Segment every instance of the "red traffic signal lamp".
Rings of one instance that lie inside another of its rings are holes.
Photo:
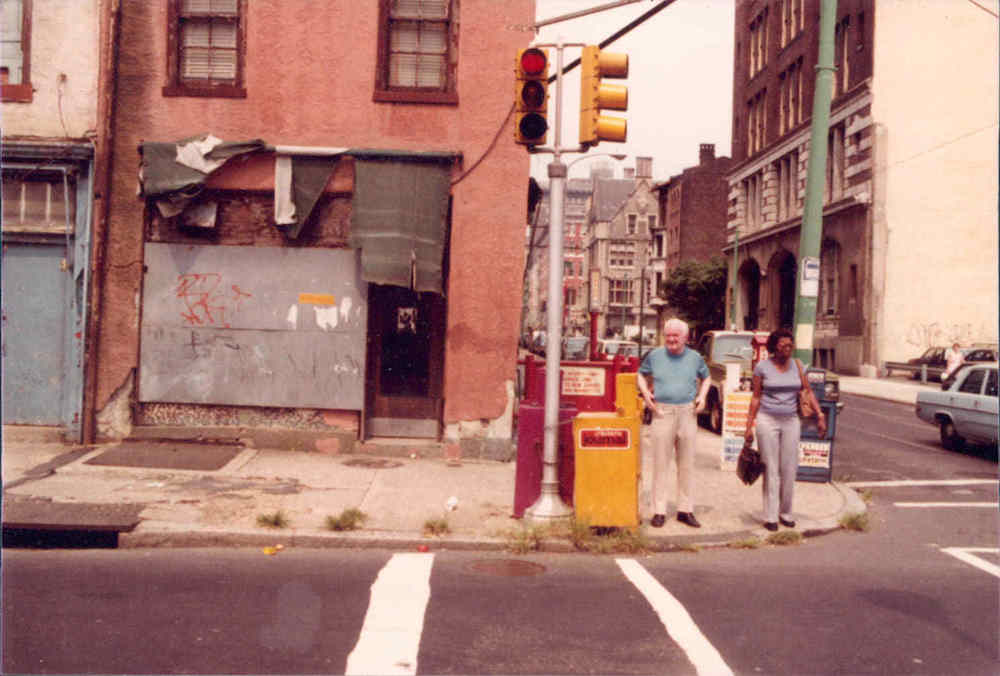
[[[515,64],[515,121],[514,134],[516,143],[530,146],[544,144],[548,127],[546,115],[547,111],[549,58],[546,50],[532,47],[519,50]]]
[[[628,91],[626,86],[601,82],[603,78],[626,78],[628,74],[628,55],[624,54],[603,52],[598,46],[585,46],[581,56],[581,85],[579,139],[581,145],[588,146],[596,145],[602,140],[617,142],[625,142],[627,137],[627,122],[624,118],[602,116],[601,109],[628,110]]]

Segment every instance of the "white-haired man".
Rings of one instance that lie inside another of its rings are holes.
[[[667,495],[667,475],[669,464],[676,460],[677,472],[677,520],[694,528],[701,527],[693,512],[693,471],[697,425],[697,415],[703,411],[710,384],[708,368],[700,354],[685,345],[690,332],[688,325],[680,319],[670,318],[664,324],[664,346],[648,353],[639,368],[638,386],[645,403],[654,412],[646,438],[651,446],[642,453],[649,453],[652,466],[652,505],[654,514],[650,524],[654,527],[663,527],[666,517]],[[649,478],[644,476],[642,481],[648,487]],[[647,379],[652,379],[652,390]]]

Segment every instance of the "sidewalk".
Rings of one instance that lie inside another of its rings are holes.
[[[120,547],[270,546],[419,548],[503,550],[511,544],[513,534],[533,524],[512,518],[516,464],[428,457],[421,446],[366,444],[373,454],[340,455],[181,442],[132,441],[87,447],[60,444],[57,434],[38,429],[5,427],[3,451],[4,528],[101,529],[120,532]],[[661,530],[642,525],[643,534],[660,550],[693,545],[711,546],[769,534],[762,528],[761,483],[746,488],[731,470],[720,469],[721,438],[699,428],[696,467],[695,512],[703,527],[695,530],[670,518]],[[807,536],[838,530],[841,516],[865,511],[865,505],[853,490],[837,483],[797,482],[795,500],[797,529]],[[840,376],[841,392],[913,404],[919,390],[934,386],[894,379],[870,379]],[[355,507],[369,517],[358,531],[329,531],[325,520]],[[288,518],[287,528],[259,527],[257,517],[280,511]],[[422,531],[427,520],[447,518],[450,534],[429,537]],[[545,540],[541,547],[548,551],[571,549],[567,540]],[[446,505],[452,497],[458,501],[453,511]]]
[[[235,447],[223,449],[233,457],[216,469],[175,469],[98,464],[109,454],[162,459],[165,466],[180,449],[218,455],[220,449],[211,445],[141,441],[73,449],[59,443],[34,441],[22,434],[7,434],[3,450],[4,528],[118,530],[120,547],[285,546],[318,547],[364,547],[503,550],[512,542],[512,534],[532,524],[512,517],[516,464],[484,461],[449,462],[441,458],[353,456]],[[657,549],[718,544],[768,534],[762,528],[760,483],[746,488],[731,470],[719,470],[720,437],[699,429],[695,512],[704,527],[696,530],[670,519],[662,529],[641,528]],[[848,488],[834,484],[798,482],[796,493],[797,528],[808,536],[836,530],[842,514],[865,511],[864,503]],[[326,518],[356,507],[369,517],[360,530],[339,532],[327,529]],[[256,517],[280,511],[288,518],[287,528],[275,529],[258,526]],[[446,517],[451,533],[441,536],[424,536],[424,522]],[[571,550],[567,540],[544,541],[546,551]],[[456,497],[458,505],[452,512],[445,503]]]

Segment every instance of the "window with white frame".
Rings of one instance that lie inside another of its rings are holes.
[[[634,267],[635,261],[635,246],[634,242],[612,242],[610,246],[609,255],[609,267]]]
[[[637,214],[627,214],[627,234],[632,235],[637,234]]]
[[[632,280],[624,279],[609,279],[609,304],[614,305],[634,305],[634,297]]]
[[[782,0],[780,9],[781,13],[781,32],[780,47],[785,46],[801,33],[803,26],[804,0]]]
[[[840,244],[833,240],[828,239],[823,241],[821,252],[820,270],[821,280],[817,305],[820,315],[830,317],[837,315],[839,308],[839,269],[841,250]]]
[[[458,24],[453,0],[380,0],[379,60],[374,100],[390,102],[457,103],[456,72],[455,56],[457,52]]]
[[[791,218],[798,213],[798,179],[799,169],[798,150],[787,154],[774,163],[777,176],[778,190],[778,220],[782,221]]]
[[[765,143],[766,125],[765,121],[766,113],[765,109],[766,89],[760,91],[747,102],[747,156],[752,155],[762,149]]]
[[[779,134],[784,134],[803,121],[802,104],[802,58],[794,62],[784,71],[779,76]]]
[[[768,20],[768,9],[766,6],[751,22],[749,28],[748,54],[749,60],[749,76],[752,77],[765,68],[767,62]]]
[[[845,177],[845,170],[844,125],[843,123],[831,127],[828,136],[828,152],[826,166],[826,179],[824,189],[825,202],[837,201],[843,197]]]
[[[746,213],[746,224],[750,227],[755,227],[763,224],[763,215],[762,211],[763,203],[763,172],[758,172],[746,178],[743,182],[743,189]]]

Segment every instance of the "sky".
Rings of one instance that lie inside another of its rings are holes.
[[[716,156],[730,156],[733,75],[734,0],[677,0],[604,49],[629,55],[629,78],[613,81],[629,87],[628,111],[609,111],[605,114],[628,119],[628,137],[625,143],[602,142],[587,154],[624,153],[629,156],[621,163],[606,157],[582,160],[569,168],[570,177],[588,177],[591,166],[609,162],[615,165],[615,177],[622,177],[623,167],[635,167],[635,156],[653,157],[653,180],[664,180],[690,166],[698,165],[700,143],[715,143]],[[662,0],[641,0],[631,4],[542,27],[533,43],[573,43],[598,44],[658,4]],[[561,146],[578,146],[579,68],[574,68],[563,79]],[[536,0],[536,22],[607,4],[612,0]],[[547,182],[547,167],[553,155],[539,154],[532,157],[531,175]],[[580,56],[581,47],[564,47],[564,66]],[[550,97],[548,112],[550,126],[555,125],[555,101]],[[551,74],[555,73],[556,52],[554,48],[550,50]],[[581,156],[564,154],[562,162],[569,164]],[[553,131],[550,127],[547,145],[553,144]],[[556,91],[554,82],[549,91],[552,98]]]

